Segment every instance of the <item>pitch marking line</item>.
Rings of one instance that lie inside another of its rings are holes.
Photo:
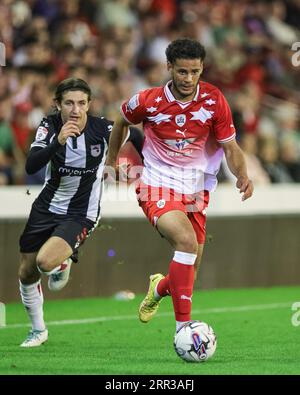
[[[238,306],[219,308],[210,308],[197,310],[193,310],[193,314],[216,313],[216,314],[223,313],[245,312],[249,311],[264,310],[279,309],[289,307],[291,308],[292,302],[288,303],[276,303],[268,304],[252,305]],[[90,318],[84,319],[68,320],[52,321],[46,322],[47,327],[49,326],[72,325],[91,324],[101,322],[113,321],[130,320],[138,320],[137,315],[124,315],[120,316],[107,316]],[[28,323],[22,323],[18,324],[13,324],[7,325],[0,330],[6,329],[27,327],[32,326]],[[162,313],[158,313],[155,317],[162,317],[173,316],[175,312],[166,312]]]

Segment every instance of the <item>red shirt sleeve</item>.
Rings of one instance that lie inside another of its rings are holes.
[[[218,106],[215,114],[213,126],[214,128],[214,132],[216,140],[220,143],[224,143],[231,140],[235,138],[236,133],[235,128],[233,123],[231,111],[227,101],[223,94],[219,90],[219,94],[217,100]]]
[[[145,102],[147,91],[143,91],[138,93],[133,96],[127,101],[124,102],[121,106],[121,112],[125,120],[129,122],[131,124],[138,124],[142,122],[145,118],[146,116],[146,111]]]

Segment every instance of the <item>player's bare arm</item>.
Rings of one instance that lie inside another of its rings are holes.
[[[110,166],[114,168],[116,167],[116,163],[118,154],[124,140],[128,132],[128,127],[129,123],[119,114],[116,118],[113,127],[110,137],[109,144],[109,148],[106,162],[106,166]]]
[[[246,165],[244,155],[242,151],[235,140],[232,140],[221,145],[224,150],[227,163],[229,168],[233,175],[235,175],[237,179],[236,186],[239,189],[240,193],[243,193],[242,198],[243,201],[251,197],[254,189],[252,181],[248,178]]]
[[[61,145],[65,145],[68,138],[69,137],[76,137],[80,135],[80,131],[76,123],[76,122],[69,120],[71,121],[67,121],[62,127],[60,132],[58,136],[58,141]]]

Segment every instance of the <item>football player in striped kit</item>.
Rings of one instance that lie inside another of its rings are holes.
[[[62,289],[68,281],[72,261],[77,262],[77,249],[96,227],[100,218],[100,204],[103,186],[103,175],[110,134],[113,122],[101,117],[92,116],[88,114],[91,97],[91,89],[85,81],[77,78],[68,78],[57,86],[55,97],[56,112],[43,119],[37,131],[26,162],[26,171],[31,175],[46,166],[45,182],[41,192],[33,204],[28,221],[20,238],[20,250],[21,254],[19,276],[21,298],[32,324],[32,328],[21,347],[37,347],[48,339],[48,333],[43,316],[43,296],[40,279],[41,274],[48,275],[48,289],[55,291]],[[124,128],[123,144],[129,140],[140,153],[143,140],[141,132],[136,128]]]

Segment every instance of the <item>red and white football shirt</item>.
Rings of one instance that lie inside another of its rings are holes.
[[[142,152],[144,157],[144,170],[141,178],[144,183],[153,186],[171,188],[180,193],[189,194],[204,190],[213,191],[217,184],[217,176],[223,155],[222,143],[235,139],[235,131],[229,106],[223,94],[214,86],[205,82],[199,82],[194,100],[187,102],[181,102],[175,99],[169,87],[170,81],[164,86],[148,89],[140,92],[122,104],[121,111],[125,119],[132,124],[137,124],[143,122],[145,140]]]

